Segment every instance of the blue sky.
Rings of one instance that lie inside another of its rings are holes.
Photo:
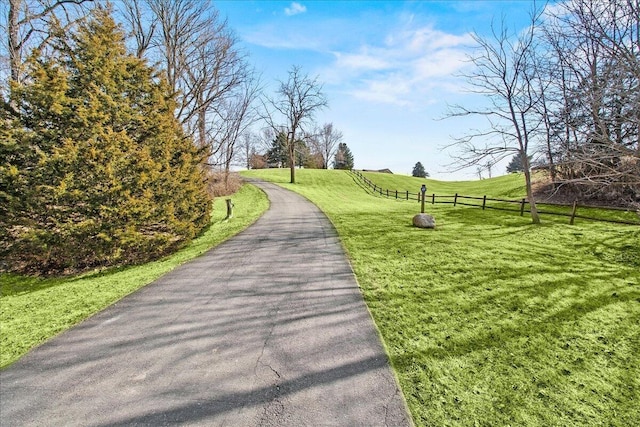
[[[469,66],[466,57],[473,45],[471,33],[490,34],[492,20],[498,23],[503,19],[514,32],[526,27],[533,1],[249,1],[227,0],[215,3],[248,54],[250,61],[262,75],[267,91],[274,90],[278,80],[286,80],[288,71],[294,65],[300,66],[304,72],[322,82],[330,107],[316,116],[318,124],[331,123],[344,134],[344,140],[354,154],[356,168],[374,169],[389,168],[395,173],[410,174],[415,162],[420,161],[433,178],[447,180],[477,178],[475,168],[452,174],[450,165],[452,150],[443,149],[456,136],[460,136],[471,127],[485,127],[479,119],[439,119],[445,116],[448,105],[482,103],[482,99],[465,91],[466,81],[458,75]],[[504,164],[494,167],[494,176],[506,173]]]

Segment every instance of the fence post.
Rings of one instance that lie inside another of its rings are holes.
[[[233,204],[231,199],[226,199],[227,215],[225,219],[229,219],[232,218],[233,214]]]
[[[457,203],[458,193],[456,193],[454,197],[454,207],[455,207]]]
[[[483,201],[482,209],[485,210],[487,196],[485,195],[484,194]]]
[[[407,189],[406,194],[406,200],[409,200],[409,192]]]
[[[432,196],[432,205],[435,204],[435,193],[433,193]]]
[[[386,193],[386,197],[389,197],[389,191],[387,188]]]
[[[395,198],[398,199],[398,192],[396,189],[395,194]]]
[[[570,225],[574,225],[574,219],[576,214],[577,208],[577,201],[574,201],[573,203],[571,216],[570,221]]]
[[[521,216],[525,215],[524,214],[525,199],[523,198],[521,202],[520,215]]]
[[[377,192],[377,187],[374,183],[374,188],[373,189],[374,193]]]

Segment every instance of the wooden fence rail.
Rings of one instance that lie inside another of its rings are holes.
[[[425,201],[429,200],[433,204],[448,204],[475,207],[479,207],[485,210],[489,209],[496,210],[517,212],[522,216],[531,211],[526,206],[530,203],[525,198],[517,200],[511,200],[495,198],[490,198],[485,195],[481,197],[461,195],[457,193],[453,195],[438,195],[434,194],[425,195]],[[570,217],[569,223],[573,225],[576,218],[597,221],[631,225],[640,225],[640,215],[638,222],[624,219],[596,217],[577,213],[578,208],[590,210],[595,209],[614,212],[633,212],[629,209],[622,207],[608,207],[580,205],[576,202],[568,204],[545,202],[537,202],[538,214]],[[365,186],[366,190],[381,196],[391,197],[401,200],[414,200],[421,201],[421,195],[420,191],[413,193],[407,190],[403,191],[384,189],[370,180],[358,171],[351,171],[360,183]],[[570,208],[570,213],[548,210],[555,208]],[[502,206],[488,203],[488,202],[496,202],[507,206]]]

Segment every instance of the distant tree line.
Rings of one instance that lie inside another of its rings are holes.
[[[535,202],[531,184],[531,166],[532,159],[548,170],[551,184],[555,190],[569,192],[581,199],[595,198],[640,205],[640,48],[640,5],[637,0],[574,0],[533,11],[529,27],[517,34],[511,34],[504,25],[492,27],[492,37],[475,36],[478,48],[471,58],[474,70],[466,75],[475,92],[491,100],[491,107],[483,110],[458,105],[452,108],[450,116],[481,115],[487,117],[488,129],[466,135],[456,140],[453,145],[459,148],[458,160],[460,167],[492,165],[504,158],[518,154],[527,184],[528,199]],[[534,202],[531,211],[534,222],[539,222]]]
[[[326,124],[311,134],[305,134],[302,138],[295,141],[294,152],[294,164],[297,168],[320,169],[328,169],[330,164],[335,169],[352,169],[354,165],[353,155],[347,145],[342,142],[342,133],[334,129],[332,124]],[[263,140],[255,139],[254,144],[246,153],[249,154],[247,168],[251,169],[274,168],[285,168],[290,166],[290,154],[288,147],[287,134],[281,130],[275,135],[268,129],[263,132]],[[258,150],[260,146],[268,147],[261,155]]]

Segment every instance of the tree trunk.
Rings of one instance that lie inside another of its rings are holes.
[[[522,160],[524,171],[526,187],[527,197],[529,201],[532,221],[535,224],[539,224],[541,223],[537,209],[535,199],[533,194],[532,185],[530,165],[529,160],[525,152],[522,158]]]
[[[290,183],[295,184],[295,148],[293,144],[294,143],[291,143],[289,151],[289,155],[290,175]]]
[[[20,51],[19,30],[18,17],[20,6],[22,0],[9,0],[8,44],[10,65],[10,71],[11,81],[18,82],[19,80],[21,58]]]

